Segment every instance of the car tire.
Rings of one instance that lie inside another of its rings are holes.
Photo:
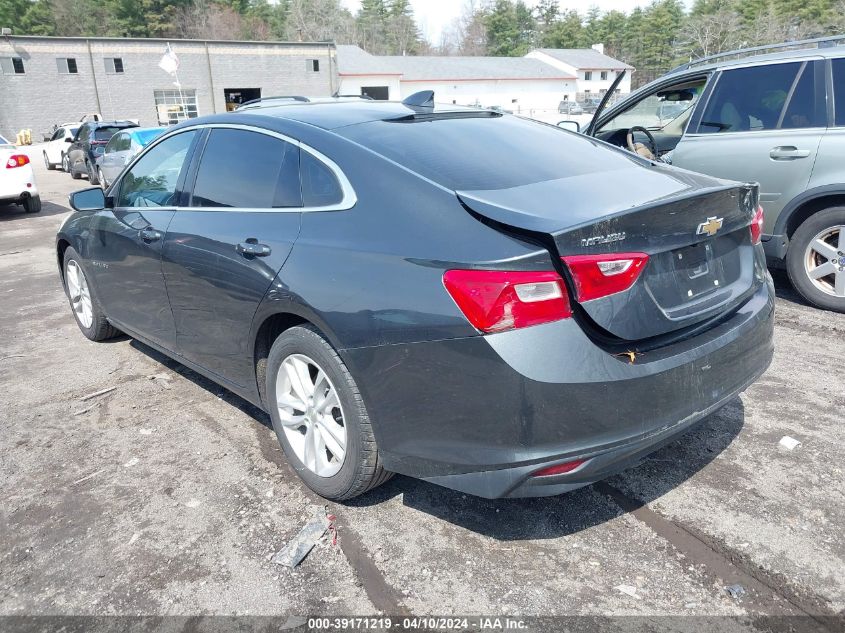
[[[811,216],[801,224],[791,237],[787,253],[787,270],[790,281],[803,298],[815,306],[828,310],[845,313],[845,234],[845,207],[832,207],[819,212]],[[817,270],[823,265],[830,273],[818,278],[811,277],[811,271]]]
[[[64,253],[63,266],[63,285],[76,322],[83,334],[92,341],[103,341],[117,336],[121,333],[110,324],[100,304],[94,287],[82,264],[82,260],[78,254],[72,247],[68,247]]]
[[[40,213],[42,206],[40,196],[36,195],[34,196],[29,196],[23,199],[22,203],[21,203],[26,213]]]
[[[108,188],[108,183],[105,178],[100,167],[97,167],[97,177],[98,181],[104,190]]]
[[[67,154],[62,154],[61,166],[62,170],[66,173],[70,173],[70,167],[69,158]]]
[[[45,165],[46,169],[51,171],[56,169],[56,166],[52,163],[50,162],[46,153],[47,152],[43,152],[43,158]]]
[[[80,180],[82,177],[82,175],[76,171],[72,165],[71,164],[69,168],[72,179],[76,180]]]
[[[97,171],[90,163],[86,163],[86,167],[89,181],[90,185],[95,186],[100,184],[100,181],[98,177]]]
[[[267,405],[277,437],[290,463],[307,486],[324,498],[336,501],[348,500],[386,482],[393,475],[382,467],[377,445],[363,399],[352,376],[335,350],[315,328],[308,325],[290,328],[276,339],[268,355],[266,378]],[[295,388],[296,376],[304,376],[298,384],[301,389],[312,394],[311,399],[298,396],[299,389]],[[343,450],[343,458],[339,460],[332,450],[333,445]],[[327,401],[337,404],[328,411],[320,407]],[[297,409],[292,400],[307,408]],[[345,446],[341,446],[340,436],[345,436]]]

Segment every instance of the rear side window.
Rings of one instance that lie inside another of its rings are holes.
[[[612,149],[588,137],[564,131],[557,127],[515,117],[461,116],[411,122],[378,121],[349,126],[335,131],[388,158],[448,189],[465,191],[504,189],[539,182],[599,172],[608,172],[608,186],[613,186],[612,170],[631,168],[631,161],[638,162],[630,153]]]
[[[302,206],[299,176],[299,148],[280,139],[256,132],[231,129],[212,129],[203,153],[197,175],[192,198],[191,206],[196,207],[284,208]]]
[[[343,198],[343,193],[340,185],[335,175],[329,167],[306,151],[301,153],[301,173],[303,202],[306,207],[321,207],[339,204]]]
[[[779,125],[784,108],[803,64],[799,62],[793,62],[723,71],[708,102],[697,129],[697,133],[721,133],[776,129]],[[790,121],[801,121],[800,116],[814,116],[812,84],[812,65],[810,64],[807,72],[809,84],[796,85],[796,93],[801,87],[801,93],[797,95],[795,115]],[[792,127],[804,127],[790,123]]]
[[[833,59],[832,62],[835,112],[835,125],[840,126],[845,126],[845,58]]]

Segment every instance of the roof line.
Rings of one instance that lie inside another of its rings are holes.
[[[391,73],[387,72],[371,73],[350,73],[338,72],[339,76],[355,77],[372,76],[400,76],[404,73],[399,72]]]
[[[329,46],[336,49],[336,43],[332,41],[300,42],[271,40],[264,41],[248,40],[191,39],[187,38],[130,38],[95,36],[97,37],[63,36],[21,35],[12,34],[4,37],[6,39],[48,40],[57,41],[63,40],[70,41],[100,41],[140,43],[144,42],[171,43],[226,44],[265,45],[280,45],[292,47],[301,46],[308,47],[317,46],[324,47]]]
[[[401,81],[405,83],[430,82],[442,81],[459,82],[500,81],[533,81],[556,80],[576,80],[576,77],[568,76],[559,77],[555,76],[552,77],[501,77],[469,78],[441,78],[419,79],[402,79]]]

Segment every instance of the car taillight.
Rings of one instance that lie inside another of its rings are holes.
[[[751,241],[753,245],[760,244],[763,231],[764,219],[764,209],[759,205],[752,219],[750,226]]]
[[[480,331],[489,333],[524,327],[569,318],[572,313],[566,288],[563,280],[558,273],[551,271],[528,272],[517,271],[463,270],[448,270],[443,275],[444,286],[469,322]]]
[[[569,269],[574,281],[577,300],[581,302],[599,298],[627,290],[631,287],[640,275],[648,260],[648,255],[644,253],[614,253],[601,255],[580,255],[563,257],[562,259]]]
[[[22,154],[20,155],[13,155],[8,158],[6,165],[6,169],[21,167],[30,163],[28,156]]]

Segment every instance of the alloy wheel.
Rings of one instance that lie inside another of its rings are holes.
[[[46,153],[47,152],[43,152],[43,158],[45,166],[48,170],[51,168],[51,164]]]
[[[62,157],[62,163],[61,161],[63,171],[67,173],[71,172],[70,171],[69,158],[66,153]]]
[[[76,261],[70,260],[67,265],[65,277],[72,307],[81,325],[85,328],[90,328],[93,322],[93,314],[92,303],[89,288],[83,271]]]
[[[281,363],[276,379],[276,392],[278,412],[286,438],[297,457],[309,470],[322,477],[331,477],[341,470],[346,453],[347,433],[342,407],[335,388],[325,371],[313,359],[301,354],[291,354]]]
[[[805,272],[813,285],[819,290],[829,295],[845,298],[845,226],[837,225],[826,229],[817,234],[810,242],[805,252],[804,261]]]

